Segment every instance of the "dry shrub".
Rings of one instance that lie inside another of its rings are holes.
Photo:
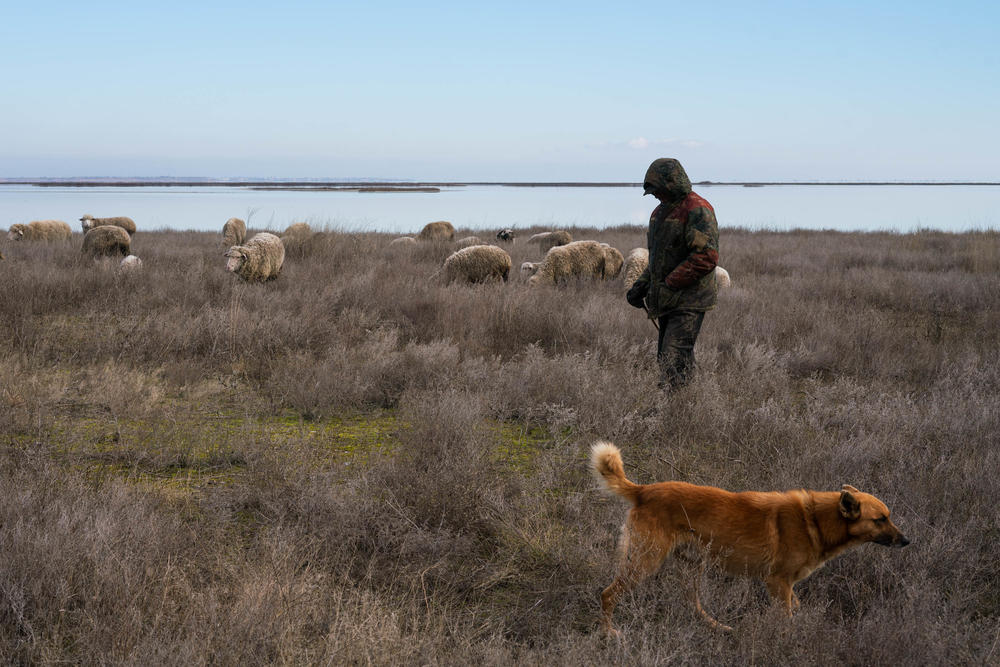
[[[288,259],[280,278],[265,285],[243,285],[226,273],[215,233],[143,232],[134,242],[144,270],[125,282],[114,268],[80,259],[78,245],[6,248],[0,321],[0,653],[6,662],[161,663],[711,663],[985,663],[994,661],[999,587],[992,569],[1000,518],[994,505],[1000,424],[1000,376],[993,358],[1000,341],[1000,238],[995,232],[887,234],[722,229],[722,262],[735,281],[704,322],[694,383],[669,395],[655,390],[655,329],[624,301],[617,281],[531,290],[516,276],[506,285],[444,287],[428,280],[453,247],[438,243],[387,251],[390,235],[325,230],[323,241]],[[738,629],[734,636],[713,635],[693,616],[679,570],[667,569],[624,600],[617,614],[627,640],[605,644],[595,633],[599,590],[610,581],[624,504],[598,493],[586,465],[588,445],[598,437],[616,440],[633,481],[681,480],[738,489],[837,488],[847,482],[884,499],[913,544],[900,552],[868,545],[839,557],[797,587],[803,606],[790,622],[774,609],[759,583],[708,573],[702,587],[705,607]],[[352,459],[301,433],[344,415],[393,416],[397,432]],[[644,243],[644,228],[616,227],[603,230],[569,229],[575,238],[605,241],[625,252]],[[536,249],[519,242],[506,247],[515,265],[540,259]]]

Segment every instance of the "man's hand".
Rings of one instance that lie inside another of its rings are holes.
[[[645,308],[644,299],[648,292],[649,286],[648,282],[636,282],[628,291],[626,295],[626,299],[631,306],[638,308]]]

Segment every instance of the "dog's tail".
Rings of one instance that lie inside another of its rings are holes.
[[[625,475],[620,451],[613,443],[605,441],[598,441],[591,447],[591,464],[594,471],[609,490],[627,499],[634,504],[636,503],[640,486],[628,480]]]

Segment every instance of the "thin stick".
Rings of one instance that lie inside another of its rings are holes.
[[[647,317],[653,324],[657,331],[659,331],[659,327],[657,322],[654,318],[650,316],[647,306],[643,302],[643,308],[647,315]]]

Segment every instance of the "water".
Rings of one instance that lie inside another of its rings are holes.
[[[438,193],[395,192],[369,193],[347,192],[259,191],[236,187],[105,187],[89,188],[0,185],[0,227],[37,219],[62,219],[78,229],[78,219],[85,213],[101,216],[127,215],[135,220],[139,229],[218,230],[229,217],[249,218],[250,226],[281,230],[293,221],[307,221],[320,228],[412,234],[431,220],[449,220],[458,227],[490,232],[505,227],[522,228],[537,225],[557,227],[574,225],[601,228],[623,224],[645,225],[656,201],[632,187],[533,187],[469,186],[444,188]],[[694,186],[714,206],[721,226],[786,230],[794,228],[858,231],[934,229],[954,232],[1000,228],[1000,186],[753,186]]]

